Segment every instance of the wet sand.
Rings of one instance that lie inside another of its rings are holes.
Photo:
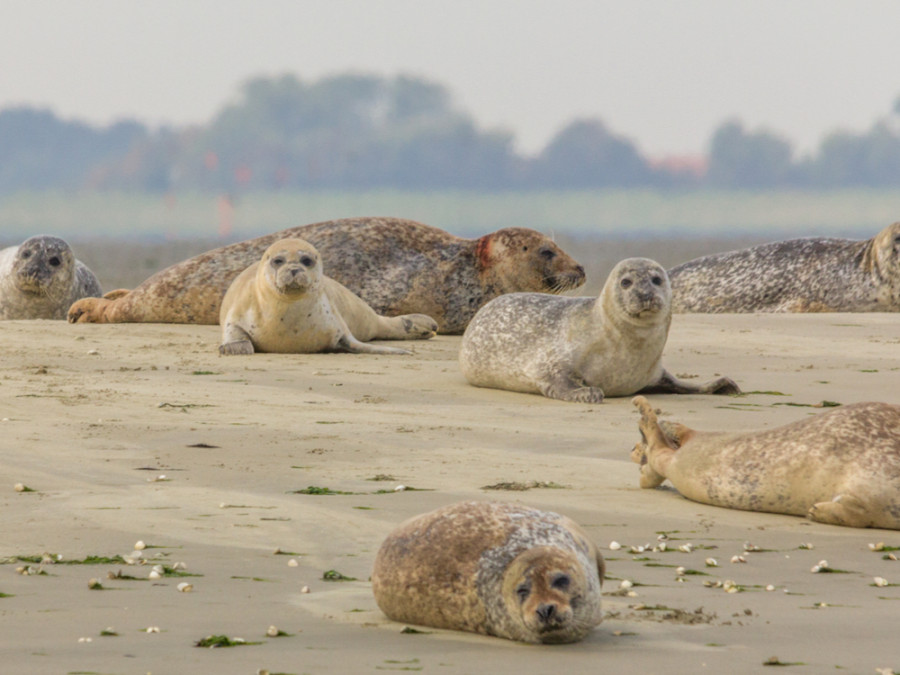
[[[30,673],[345,672],[520,673],[525,672],[758,673],[772,656],[796,673],[900,671],[896,632],[900,593],[900,563],[868,548],[871,542],[900,548],[900,532],[827,527],[795,517],[728,510],[689,502],[672,489],[642,490],[628,452],[638,439],[637,414],[627,397],[593,405],[561,403],[536,396],[469,387],[456,366],[457,336],[407,343],[414,356],[314,355],[219,357],[217,326],[69,325],[58,321],[0,322],[0,507],[4,516],[0,549],[0,609],[5,629],[0,651],[3,672]],[[603,623],[580,644],[532,647],[489,637],[429,629],[410,634],[378,612],[367,580],[381,539],[402,519],[462,499],[504,499],[565,513],[587,529],[607,558]],[[764,429],[821,411],[806,404],[876,400],[900,403],[900,315],[675,316],[664,360],[671,372],[704,380],[724,373],[751,393],[741,397],[651,396],[665,417],[702,429]],[[226,649],[199,649],[193,644],[210,634],[239,637],[253,644]],[[182,561],[191,576],[147,579],[154,563],[170,569]],[[550,486],[522,491],[488,490],[485,486],[536,481]],[[147,544],[137,565],[113,557],[130,555],[139,539]],[[95,564],[63,564],[89,556],[114,558]],[[822,558],[838,573],[810,573]],[[347,494],[300,494],[310,486]],[[728,593],[715,582],[734,581],[741,592]],[[653,551],[662,532],[668,535],[667,551]],[[322,580],[333,569],[354,581]],[[621,580],[633,581],[632,597],[619,591]],[[268,638],[271,624],[289,635]],[[892,583],[884,588],[872,584],[877,575]],[[676,566],[697,572],[678,579]],[[747,541],[763,551],[744,553]],[[34,491],[16,492],[18,482]]]

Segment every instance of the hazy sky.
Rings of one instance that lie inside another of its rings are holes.
[[[896,0],[60,0],[2,0],[0,31],[0,108],[18,104],[49,106],[61,116],[102,123],[129,116],[153,124],[206,122],[248,77],[290,72],[307,81],[349,70],[392,76],[401,73],[425,76],[449,87],[459,107],[472,114],[481,126],[511,130],[524,151],[538,150],[562,126],[578,116],[601,117],[613,131],[629,136],[648,156],[703,153],[714,129],[728,117],[738,117],[750,128],[765,127],[789,137],[800,151],[814,148],[825,133],[839,129],[862,130],[889,113],[900,94],[900,3]]]

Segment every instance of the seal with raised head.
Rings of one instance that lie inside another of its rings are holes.
[[[45,235],[30,237],[22,245],[0,249],[0,320],[23,319],[65,319],[67,311],[72,303],[82,298],[100,296],[102,292],[96,277],[86,265],[76,259],[68,243],[61,238]]]
[[[599,403],[607,396],[626,396],[642,391],[679,393],[722,394],[740,393],[740,389],[730,378],[722,377],[702,385],[694,385],[677,379],[662,367],[661,360],[671,320],[671,292],[665,270],[656,262],[643,258],[630,258],[619,262],[613,269],[598,297],[559,297],[543,294],[520,293],[501,296],[483,307],[468,326],[462,338],[459,359],[463,374],[472,385],[532,393],[571,402]]]
[[[437,325],[430,317],[419,314],[387,318],[378,315],[356,295],[323,273],[321,257],[315,247],[301,239],[284,239],[271,244],[260,260],[244,270],[233,282],[222,301],[220,322],[223,330],[223,340],[219,352],[225,355],[251,354],[255,351],[283,353],[309,353],[325,351],[344,351],[356,353],[410,354],[406,349],[366,344],[371,339],[426,339],[434,336]]]
[[[861,241],[835,238],[803,238],[765,244],[745,249],[706,256],[681,264],[669,270],[673,291],[673,311],[681,313],[823,312],[900,312],[900,221],[889,226],[870,239]]]
[[[601,587],[604,575],[604,562],[600,552],[578,525],[565,516],[512,504],[470,501],[450,505],[405,521],[387,537],[377,553],[371,582],[378,607],[392,620],[426,626],[475,632],[531,643],[562,643],[580,641],[601,619]]]
[[[641,414],[639,425],[642,439],[632,450],[631,459],[640,465],[640,487],[653,489],[668,479],[682,496],[697,502],[736,509],[806,516],[816,522],[843,526],[900,529],[900,405],[871,402],[848,405],[769,430],[745,433],[696,431],[681,424],[659,421],[649,402],[642,395],[633,399]]]
[[[461,333],[479,307],[500,294],[519,291],[562,292],[584,283],[584,269],[544,235],[526,228],[505,228],[477,239],[465,239],[414,221],[391,218],[356,218],[323,222],[290,229],[210,251],[162,270],[129,293],[119,293],[119,297],[79,302],[69,313],[69,322],[150,322],[216,324],[221,300],[232,280],[244,269],[257,260],[271,243],[284,238],[301,238],[313,244],[327,262],[330,276],[358,295],[380,315],[391,316],[414,313],[424,313],[437,320],[439,333]]]

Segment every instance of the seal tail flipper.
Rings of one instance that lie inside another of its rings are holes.
[[[132,291],[129,289],[116,289],[106,293],[102,296],[104,299],[111,300],[116,300],[130,293]]]
[[[639,423],[639,428],[642,433],[648,446],[648,450],[662,446],[669,449],[673,449],[666,435],[660,426],[657,416],[649,402],[644,396],[637,396],[632,399],[632,403],[638,408],[641,414],[641,419]]]
[[[95,298],[82,298],[71,305],[67,314],[67,319],[69,323],[105,323],[104,317],[106,309],[113,301],[105,298]]]
[[[868,527],[873,525],[871,514],[864,503],[856,497],[846,494],[836,495],[832,501],[815,503],[809,510],[806,516],[811,520],[820,523],[853,527]]]

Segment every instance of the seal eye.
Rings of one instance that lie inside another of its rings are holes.
[[[314,259],[309,256],[303,256],[300,260],[301,264],[306,267],[310,267],[314,265]]]
[[[26,250],[21,253],[21,257],[26,259],[30,257],[31,255],[31,251]]]
[[[662,284],[662,278],[659,276],[653,276],[651,280],[652,284],[657,286],[661,286]]]
[[[521,603],[523,603],[528,597],[530,593],[530,588],[528,584],[522,584],[516,588],[516,593]]]
[[[58,257],[54,256],[49,259],[48,262],[51,266],[55,267],[60,265],[61,261]]]
[[[543,248],[538,252],[542,258],[547,261],[553,260],[556,256],[556,252],[551,249],[547,248]]]
[[[623,278],[620,282],[620,286],[623,288],[627,288],[631,287],[633,283],[631,279],[627,278]]]
[[[568,590],[570,583],[570,579],[568,575],[562,574],[553,579],[551,583],[551,587],[557,590],[564,591]]]
[[[271,265],[275,267],[278,267],[283,265],[285,261],[285,259],[281,256],[277,256],[271,259]]]

